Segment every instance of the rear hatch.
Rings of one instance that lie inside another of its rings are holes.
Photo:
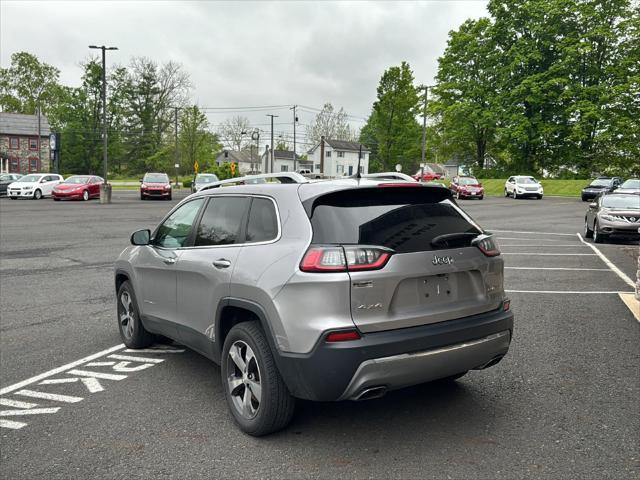
[[[350,276],[351,310],[354,323],[363,333],[416,326],[469,316],[498,308],[503,300],[503,263],[496,248],[478,248],[478,240],[487,239],[480,246],[491,245],[492,239],[485,236],[481,228],[452,201],[446,188],[399,185],[382,186],[337,191],[315,198],[309,211],[313,230],[312,244],[301,268],[305,268],[325,257],[327,265],[338,265],[343,261]],[[318,273],[325,268],[318,263]]]

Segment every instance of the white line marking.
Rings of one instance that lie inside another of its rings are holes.
[[[114,366],[113,369],[114,371],[123,372],[131,372],[143,370],[150,367],[155,365],[151,363],[143,363],[138,365],[134,367],[130,367],[126,366],[133,362],[123,361]]]
[[[26,423],[8,420],[2,419],[0,419],[0,428],[18,429],[22,428],[27,425]]]
[[[0,389],[0,395],[12,392],[30,384],[34,383],[43,379],[68,370],[82,364],[121,349],[124,348],[124,344],[120,344],[88,356],[65,365],[56,368],[17,383]]]
[[[29,409],[38,406],[38,404],[34,403],[25,402],[9,399],[0,398],[0,405],[12,407],[16,408]]]
[[[108,361],[104,361],[106,362],[91,362],[86,364],[86,366],[110,366],[115,365],[116,362]]]
[[[510,293],[535,293],[558,294],[614,294],[627,293],[629,292],[611,291],[563,291],[541,290],[505,290],[505,292]]]
[[[547,235],[568,236],[573,236],[573,234],[558,233],[546,232],[521,231],[505,230],[496,230],[489,228],[485,229],[492,233],[496,232],[509,233],[535,234],[542,235]]]
[[[498,236],[499,241],[500,240],[508,240],[527,241],[531,241],[532,239],[528,237],[504,237]],[[569,239],[536,239],[536,241],[541,242],[560,242]],[[575,244],[578,245],[578,243]]]
[[[11,416],[30,415],[51,413],[55,413],[62,407],[52,407],[50,408],[38,408],[23,410],[6,410],[0,411],[0,416]]]
[[[104,388],[99,381],[95,378],[90,377],[88,378],[82,378],[81,381],[87,388],[90,393],[95,393],[99,392],[104,391]]]
[[[501,255],[518,255],[541,256],[596,256],[596,254],[584,253],[549,253],[527,252],[502,252]]]
[[[68,372],[70,374],[88,377],[119,381],[128,377],[125,375],[96,372],[80,370],[72,370]]]
[[[122,353],[182,353],[186,351],[183,349],[126,349],[122,351],[124,352]]]
[[[597,248],[593,245],[585,241],[580,233],[576,234],[582,243],[590,247],[610,269],[616,273],[623,281],[633,288],[635,288],[634,282],[623,272],[615,265]]]
[[[592,271],[611,272],[611,269],[589,268],[575,268],[553,267],[504,267],[504,269],[517,270],[544,270],[567,271]]]
[[[56,384],[73,383],[78,381],[78,377],[73,377],[75,378],[70,378],[52,379],[44,380],[38,384],[41,384],[39,385],[46,384]]]
[[[55,401],[67,403],[75,403],[83,400],[83,397],[55,394],[45,392],[41,392],[30,390],[20,390],[16,392],[15,391],[15,395],[20,395],[29,397],[34,398],[38,398]]]
[[[122,355],[113,354],[108,356],[110,357],[108,358],[112,358],[120,360],[133,361],[137,362],[156,363],[160,363],[164,361],[164,359],[147,358]]]
[[[551,245],[531,244],[500,244],[500,247],[573,247],[573,248],[577,247],[581,247],[583,246],[577,243],[576,243],[574,244],[555,244]]]

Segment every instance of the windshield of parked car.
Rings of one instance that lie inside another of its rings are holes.
[[[88,183],[88,182],[90,178],[89,176],[71,176],[62,183],[69,184],[83,184]]]
[[[144,184],[145,183],[168,183],[168,176],[165,174],[146,174],[143,179]]]
[[[11,175],[4,174],[6,175],[0,175],[0,181],[12,181],[13,179]]]
[[[622,184],[620,188],[639,189],[640,189],[640,179],[630,179],[628,180],[627,180]]]
[[[26,175],[28,176],[21,177],[19,180],[19,182],[24,183],[31,183],[38,182],[41,178],[41,176],[39,175]]]
[[[198,175],[196,178],[196,183],[211,183],[219,181],[218,177],[216,175],[212,174],[208,174],[206,175]]]
[[[477,185],[478,183],[477,179],[476,179],[472,177],[460,177],[458,183],[461,185]]]
[[[524,178],[516,178],[516,183],[521,184],[537,184],[538,182],[532,177],[526,177]]]
[[[592,181],[590,185],[591,186],[605,186],[605,187],[610,185],[611,181],[610,179],[597,179],[593,181]]]
[[[640,197],[636,194],[627,194],[625,195],[607,195],[603,197],[601,205],[604,207],[609,208],[632,209],[636,209],[640,210]]]

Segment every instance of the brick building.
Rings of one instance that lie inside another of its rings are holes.
[[[25,174],[33,172],[50,172],[50,156],[49,141],[50,127],[46,116],[40,116],[40,141],[38,137],[38,116],[12,113],[0,112],[0,172],[20,173]],[[38,151],[40,148],[40,156]]]

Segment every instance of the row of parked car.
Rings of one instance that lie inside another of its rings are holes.
[[[12,199],[25,198],[38,200],[45,197],[51,197],[55,200],[68,199],[88,200],[100,196],[100,184],[105,183],[101,177],[93,175],[73,175],[65,179],[60,174],[44,173],[34,173],[26,175],[11,173],[0,175],[0,195],[4,194]]]

